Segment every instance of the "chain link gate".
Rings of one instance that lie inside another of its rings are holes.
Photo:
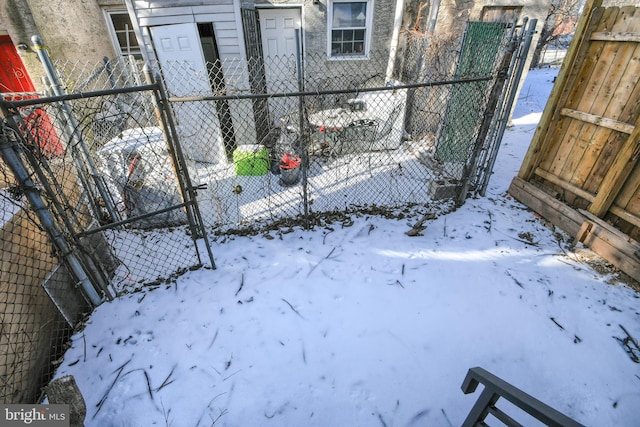
[[[73,285],[85,283],[85,298],[93,287],[99,300],[169,280],[174,275],[205,264],[215,267],[206,231],[221,234],[300,224],[308,227],[356,212],[400,216],[417,207],[418,211],[446,212],[472,192],[483,192],[511,107],[526,52],[522,43],[534,33],[521,27],[492,25],[488,30],[497,41],[488,49],[466,47],[471,56],[460,58],[460,43],[451,43],[447,49],[419,36],[407,45],[399,81],[386,82],[377,69],[386,69],[387,58],[371,52],[371,68],[345,62],[338,67],[323,56],[271,58],[268,67],[298,64],[297,92],[266,92],[264,62],[255,57],[208,64],[206,72],[195,72],[185,64],[175,63],[153,67],[162,72],[164,84],[160,85],[133,60],[119,59],[88,67],[78,64],[56,64],[56,72],[50,67],[48,97],[3,103],[3,152],[12,152],[27,173],[21,178],[2,164],[5,191],[0,192],[0,201],[22,216],[11,219],[3,229],[3,251],[11,238],[16,252],[8,263],[20,258],[24,242],[40,242],[37,250],[51,252],[45,237],[64,240],[55,253],[77,256],[79,265],[59,262],[54,255],[29,286],[36,290],[44,280],[45,297],[55,302],[53,309],[41,310],[43,323],[59,317],[53,329],[56,337],[53,354],[57,354],[69,329],[90,306]],[[7,373],[41,369],[45,378],[54,369],[39,356],[18,369],[15,349],[46,344],[29,341],[16,348],[16,329],[25,322],[19,311],[34,311],[36,299],[17,303],[27,261],[10,280],[3,278],[0,302],[5,304],[0,352],[8,355],[0,373],[7,388],[0,397],[6,401],[34,400],[34,390]],[[27,207],[25,192],[42,197],[38,208],[51,214],[53,228],[48,229],[36,213]],[[460,72],[473,61],[486,64],[481,72]],[[482,39],[486,26],[475,26],[472,36]],[[289,82],[269,82],[271,87],[292,87]],[[185,95],[184,88],[202,88]]]
[[[160,284],[187,270],[215,265],[195,199],[195,190],[191,184],[160,86],[152,81],[145,85],[124,87],[130,74],[124,63],[99,66],[81,92],[73,92],[70,75],[66,74],[64,87],[56,72],[50,74],[52,97],[0,101],[2,121],[0,131],[1,166],[3,190],[0,194],[3,209],[2,236],[2,277],[0,281],[0,305],[3,309],[0,342],[0,401],[11,403],[36,401],[42,387],[53,373],[54,361],[64,350],[64,339],[92,307],[123,293],[135,291],[145,285]]]

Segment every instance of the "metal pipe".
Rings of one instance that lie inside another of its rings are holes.
[[[399,40],[399,35],[402,22],[404,7],[404,0],[396,0],[396,6],[395,13],[393,30],[391,38],[390,46],[389,57],[388,63],[386,71],[385,82],[391,81],[393,75],[397,53]]]
[[[159,74],[153,75],[151,68],[146,63],[143,70],[147,84],[153,85],[153,94],[154,108],[168,149],[170,153],[172,162],[185,207],[188,221],[199,262],[201,265],[200,253],[196,241],[199,237],[203,238],[212,269],[216,269],[216,265],[197,201],[197,194],[193,186],[186,164],[185,156],[179,143],[177,130],[171,114],[168,114],[168,103],[165,90]]]
[[[103,200],[106,209],[113,222],[120,219],[116,209],[106,188],[98,173],[95,165],[87,147],[78,133],[79,125],[72,113],[68,103],[61,101],[61,107],[65,120],[65,129],[68,134],[71,144],[73,152],[77,146],[81,159],[87,167],[99,194]],[[62,96],[65,92],[54,68],[45,46],[40,36],[34,35],[32,38],[33,48],[36,52],[44,68],[45,73],[51,85],[51,87],[55,95]],[[82,173],[82,168],[79,168],[78,173]],[[86,190],[91,191],[88,187]]]
[[[305,96],[317,96],[341,94],[356,94],[368,92],[385,91],[394,91],[400,89],[406,89],[432,87],[444,86],[456,84],[463,84],[490,81],[494,80],[494,76],[487,76],[483,77],[446,80],[434,82],[429,82],[408,84],[390,85],[375,87],[337,90],[313,91],[288,92],[265,94],[256,94],[250,93],[244,94],[217,96],[200,96],[178,97],[170,97],[166,100],[170,102],[185,102],[202,101],[221,100],[225,99],[230,100],[240,100],[245,99],[268,98],[294,97]]]
[[[505,112],[507,116],[501,121],[496,138],[498,142],[494,149],[487,165],[487,171],[492,171],[494,167],[498,152],[499,147],[502,140],[517,92],[518,86],[523,73],[526,60],[532,41],[533,36],[536,32],[537,19],[531,19],[525,35],[525,40],[521,50],[518,65],[512,79],[513,83],[506,102]],[[481,187],[479,194],[484,197],[490,180],[491,173],[487,173]]]
[[[139,93],[139,92],[152,90],[156,88],[154,85],[140,85],[138,86],[134,86],[122,88],[109,89],[94,91],[71,94],[64,94],[57,96],[50,96],[38,98],[21,100],[19,101],[5,101],[14,107],[20,107],[38,105],[63,101],[68,101],[87,98],[130,93]]]
[[[304,131],[306,128],[304,114],[304,97],[298,97],[299,119],[299,124],[298,124],[300,131],[298,135],[300,147],[301,147],[301,160],[302,184],[303,200],[305,224],[305,228],[309,229],[309,214],[308,191],[307,185],[308,177],[307,173],[309,164],[307,152],[307,146]],[[304,92],[304,83],[303,62],[301,56],[301,29],[295,29],[296,47],[297,74],[298,78],[298,92]]]

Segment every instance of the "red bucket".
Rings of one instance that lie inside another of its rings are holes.
[[[282,169],[293,169],[299,167],[301,163],[301,158],[292,154],[288,153],[285,153],[280,161],[279,166]]]
[[[288,186],[295,185],[299,181],[300,175],[300,170],[301,158],[289,153],[285,153],[279,163],[279,167],[281,172],[280,184],[284,186]]]

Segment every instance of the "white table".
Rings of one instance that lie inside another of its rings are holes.
[[[367,110],[358,110],[354,111],[342,108],[336,108],[332,109],[322,110],[308,116],[309,123],[319,128],[332,129],[342,129],[355,122],[366,121],[371,121],[374,119]]]

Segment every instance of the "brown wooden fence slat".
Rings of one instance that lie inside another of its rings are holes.
[[[627,134],[631,134],[634,129],[633,125],[625,123],[609,118],[597,115],[575,110],[567,108],[563,108],[561,111],[561,115],[592,124]]]
[[[595,44],[602,45],[598,62],[591,75],[584,85],[578,85],[573,89],[580,98],[576,110],[600,116],[618,118],[623,108],[629,93],[621,94],[617,90],[628,77],[625,73],[626,67],[635,48],[635,44],[629,44],[613,42],[596,42]],[[587,177],[601,181],[603,176],[593,176],[590,172],[600,157],[604,144],[609,138],[612,130],[572,119],[572,125],[577,131],[576,141],[566,159],[562,168],[555,173],[563,179],[581,187],[586,183]],[[635,7],[618,9],[615,21],[612,25],[608,23],[614,31],[629,29],[630,23],[632,27],[636,22],[633,18]],[[606,26],[600,24],[600,29]]]
[[[628,120],[633,124],[633,119],[625,114],[629,104],[636,104],[628,101],[635,84],[633,76],[640,72],[639,63],[632,58],[637,57],[636,50],[640,46],[635,43],[606,42],[601,61],[610,65],[606,74],[597,78],[603,80],[597,95],[597,100],[587,113],[614,119],[622,122]],[[596,191],[610,167],[613,160],[613,156],[608,155],[610,151],[617,152],[627,136],[621,135],[605,126],[597,126],[583,125],[585,152],[572,153],[571,157],[575,159],[563,176],[574,184],[590,191]],[[633,7],[621,8],[614,28],[640,30],[640,10]]]
[[[594,32],[591,36],[590,40],[595,41],[606,41],[629,42],[640,42],[640,32]]]

